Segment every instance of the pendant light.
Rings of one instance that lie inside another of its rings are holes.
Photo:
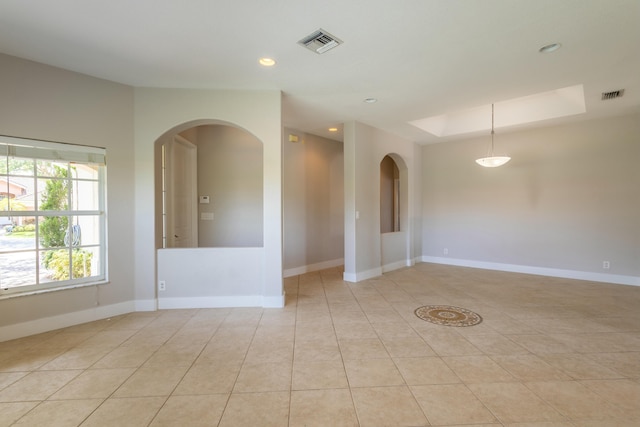
[[[503,165],[508,162],[512,158],[505,156],[494,156],[494,104],[491,105],[492,110],[491,131],[491,145],[490,149],[489,156],[477,159],[475,162],[484,167],[498,167]]]

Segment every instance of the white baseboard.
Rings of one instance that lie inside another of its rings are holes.
[[[426,262],[467,267],[503,271],[546,276],[590,281],[625,285],[640,286],[640,277],[579,271],[539,267],[508,264],[486,262],[439,257],[422,256],[422,261]]]
[[[407,267],[414,265],[414,264],[413,260],[409,259],[405,260],[395,262],[382,266],[382,272],[384,273]]]
[[[281,294],[283,295],[277,296],[263,296],[262,299],[262,307],[265,308],[281,308],[285,307],[285,293]]]
[[[92,308],[84,310],[52,316],[0,327],[0,342],[54,330],[67,327],[129,313],[135,311],[135,303],[131,301]]]
[[[138,312],[151,311],[155,311],[158,309],[157,305],[157,301],[156,299],[152,299],[150,300],[136,300],[135,303],[135,311]]]
[[[217,308],[240,307],[258,307],[279,308],[284,307],[284,294],[280,296],[270,296],[268,297],[259,295],[247,296],[221,296],[199,297],[158,298],[158,309],[180,309],[203,308]]]
[[[380,276],[382,275],[382,268],[378,267],[370,270],[354,273],[356,274],[344,272],[343,275],[343,280],[349,282],[357,282],[361,281]]]
[[[199,297],[189,298],[168,298],[156,300],[143,300],[129,301],[116,304],[101,306],[84,310],[47,317],[0,327],[0,342],[51,331],[76,325],[134,312],[147,311],[155,311],[159,309],[186,308],[244,307],[282,308],[285,304],[285,297],[284,293],[280,296],[216,297],[203,298]]]
[[[307,265],[284,270],[283,275],[284,278],[303,274],[307,273],[340,266],[344,264],[344,258],[339,258],[341,259],[337,259],[314,264]]]

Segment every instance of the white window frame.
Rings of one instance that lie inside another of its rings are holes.
[[[36,262],[35,283],[5,287],[0,276],[0,299],[83,286],[91,286],[108,282],[107,247],[106,176],[106,149],[103,148],[5,136],[0,136],[0,162],[5,162],[8,166],[8,158],[13,157],[60,162],[70,164],[90,164],[98,167],[97,180],[68,177],[70,183],[97,182],[97,209],[93,210],[68,209],[55,211],[39,209],[38,195],[34,193],[34,209],[16,211],[0,210],[0,217],[21,216],[34,217],[37,225],[40,218],[49,217],[96,217],[98,221],[98,243],[80,244],[77,248],[98,248],[97,272],[87,277],[40,282],[39,266]],[[35,248],[13,250],[7,247],[0,247],[0,255],[22,252],[26,253],[33,252],[36,259],[40,259],[40,254],[52,249],[41,247],[36,230]],[[14,177],[7,168],[7,173],[0,174],[0,178],[6,178],[8,191],[10,178]],[[34,170],[33,176],[22,177],[34,179],[34,184],[40,179],[50,179],[50,177],[38,177]],[[71,261],[74,245],[69,244],[69,256]],[[72,221],[69,221],[69,231],[72,231]]]

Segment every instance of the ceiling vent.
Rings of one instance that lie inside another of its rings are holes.
[[[624,89],[608,92],[604,92],[603,91],[601,100],[607,100],[622,97],[624,93]]]
[[[343,43],[342,41],[322,29],[320,29],[299,41],[298,44],[302,45],[308,49],[318,54],[322,54],[335,47]]]

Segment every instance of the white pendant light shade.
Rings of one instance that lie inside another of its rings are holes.
[[[507,156],[494,156],[494,108],[494,104],[492,104],[492,112],[491,135],[491,145],[489,155],[486,157],[480,158],[476,160],[476,163],[484,167],[498,167],[503,165],[507,163],[511,158]]]
[[[507,156],[494,156],[490,157],[478,158],[475,162],[484,167],[496,167],[501,166],[508,162],[511,158]]]

